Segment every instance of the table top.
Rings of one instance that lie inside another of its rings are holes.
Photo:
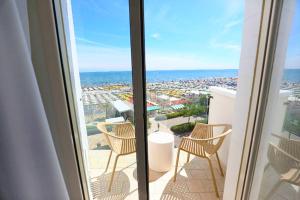
[[[174,136],[172,134],[164,132],[158,131],[160,132],[155,132],[149,135],[148,137],[148,141],[154,143],[158,143],[162,144],[167,143],[173,143],[174,141]]]
[[[105,120],[105,122],[113,123],[124,122],[124,118],[122,117],[118,117],[114,118],[110,118]]]

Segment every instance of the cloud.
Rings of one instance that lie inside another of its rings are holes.
[[[241,51],[241,46],[239,44],[235,44],[228,42],[217,42],[216,39],[212,39],[210,42],[210,47],[215,48],[220,48],[227,49],[239,52]]]
[[[89,41],[84,41],[83,43],[81,39],[81,43],[77,41],[77,50],[78,64],[80,71],[125,71],[131,69],[131,55],[130,48],[123,48],[111,46],[106,45],[102,46],[97,45],[97,42]]]
[[[201,56],[201,55],[194,53],[196,54],[177,52],[170,53],[168,52],[158,52],[153,49],[147,51],[146,56],[146,66],[147,70],[175,70],[182,69],[180,70],[197,69],[231,69],[237,67],[236,65],[230,62],[223,60],[209,59],[211,58]]]
[[[101,46],[108,46],[108,45],[94,41],[81,37],[75,37],[75,39],[77,43],[81,43],[90,45]]]
[[[232,20],[226,20],[228,21],[221,23],[225,25],[223,25],[221,30],[210,39],[210,47],[215,48],[221,48],[231,50],[236,52],[240,52],[241,50],[241,44],[235,43],[231,42],[233,41],[227,42],[219,42],[229,37],[230,39],[231,35],[231,34],[236,33],[236,29],[237,31],[240,27],[241,29],[241,23],[242,23],[244,19],[243,17],[239,17]],[[235,41],[238,38],[234,38]],[[242,34],[241,30],[240,33],[238,34]]]
[[[241,24],[243,20],[243,18],[239,18],[239,19],[232,20],[228,22],[224,25],[223,34],[227,33],[228,32],[233,28]]]
[[[130,48],[108,47],[103,47],[95,45],[91,42],[92,43],[77,43],[78,57],[78,64],[80,71],[131,71],[131,55]],[[170,52],[160,52],[150,49],[148,49],[146,53],[146,64],[147,70],[164,70],[187,69],[217,69],[232,68],[236,67],[231,64],[223,61],[219,61],[201,57],[200,55],[188,53],[176,52],[168,53]]]
[[[158,33],[154,33],[149,36],[152,38],[158,40],[160,38],[160,34]]]
[[[226,0],[224,16],[223,16],[225,20],[229,19],[233,19],[231,18],[239,16],[243,13],[244,7],[244,1],[242,0]]]

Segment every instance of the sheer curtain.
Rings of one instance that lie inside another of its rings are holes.
[[[16,199],[29,200],[42,199],[69,199],[68,195],[55,150],[52,139],[39,91],[31,60],[26,0],[0,0],[0,199]]]

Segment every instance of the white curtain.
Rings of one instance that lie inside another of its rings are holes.
[[[24,200],[34,200],[49,199],[54,200],[69,199],[52,140],[50,131],[44,110],[31,60],[26,0],[0,0],[0,199],[7,200],[21,199]]]

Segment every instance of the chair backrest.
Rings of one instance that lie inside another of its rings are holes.
[[[109,138],[110,135],[106,127],[106,126],[111,124],[105,122],[101,122],[97,124],[97,129],[102,133],[103,133],[110,148],[111,148],[112,150],[113,146]]]
[[[300,160],[300,140],[289,139],[289,138],[275,134],[274,133],[271,135],[279,139],[278,147],[284,151]]]
[[[191,134],[192,139],[193,138],[202,139],[212,138],[213,136],[213,126],[211,125],[199,123],[196,123],[194,128]]]
[[[268,154],[267,154],[269,162],[278,173],[285,173],[289,171],[290,169],[295,168],[300,168],[300,141],[296,140],[290,139],[286,137],[272,133],[272,136],[278,139],[279,140],[276,144],[278,145],[272,144],[274,143],[269,143]]]
[[[277,173],[282,174],[286,173],[291,169],[300,169],[300,160],[299,160],[295,157],[292,155],[291,155],[276,145],[271,143],[269,143],[268,154],[267,154],[269,162],[272,166],[277,172]]]
[[[220,128],[223,130],[221,130],[219,135],[220,135],[231,129],[231,125],[227,124],[210,124],[196,123],[194,128],[191,134],[191,137],[194,138],[201,139],[205,139],[212,138],[216,136],[214,132],[215,127],[216,128]]]
[[[130,122],[127,122],[123,123],[115,124],[115,132],[116,136],[127,137],[134,137],[135,135],[135,131],[133,126]]]
[[[231,125],[227,124],[207,124],[197,123],[191,134],[191,138],[200,139],[208,139],[204,142],[200,142],[203,144],[201,144],[206,152],[211,154],[216,153],[221,146],[226,136],[230,133],[231,133]],[[217,135],[214,135],[214,128],[221,128],[221,133]]]
[[[134,129],[131,123],[109,123],[101,122],[97,124],[97,126],[98,130],[102,132],[104,135],[110,148],[115,152],[120,154],[124,154],[128,153],[135,152],[135,146],[136,142],[135,140]],[[109,132],[106,127],[107,126],[115,126],[115,132]]]

